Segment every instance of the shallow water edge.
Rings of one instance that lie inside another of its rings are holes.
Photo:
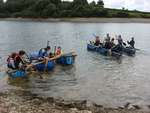
[[[105,108],[105,106],[89,102],[85,100],[71,101],[66,101],[62,99],[58,98],[58,99],[51,97],[46,98],[44,97],[40,97],[35,94],[31,94],[27,92],[25,92],[22,94],[17,95],[12,93],[8,93],[7,92],[3,93],[0,93],[0,113],[148,113],[148,108],[147,110],[143,110],[140,106],[136,105],[130,105],[130,103],[125,104],[127,105],[116,107],[118,108]],[[146,107],[149,108],[149,106]]]

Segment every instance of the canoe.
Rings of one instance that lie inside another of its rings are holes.
[[[27,72],[26,72],[23,70],[12,70],[7,72],[10,77],[15,79],[18,78],[26,78],[28,76]]]
[[[123,53],[127,54],[127,55],[131,56],[135,55],[136,51],[137,50],[131,47],[124,47],[123,49]]]
[[[75,62],[75,55],[73,53],[70,53],[63,55],[59,58],[56,60],[56,63],[64,65],[73,65]]]
[[[95,51],[103,55],[107,56],[108,55],[113,56],[118,58],[122,56],[122,53],[120,52],[121,53],[117,52],[112,52],[114,51],[110,52],[110,50],[99,46],[96,46],[92,44],[87,44],[87,50],[91,51]]]

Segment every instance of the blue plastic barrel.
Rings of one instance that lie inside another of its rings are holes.
[[[45,69],[46,68],[49,72],[50,71],[54,68],[55,65],[53,61],[49,61],[46,67],[44,66],[46,65],[44,63],[36,65],[36,69],[39,71],[44,71]]]
[[[65,61],[67,65],[72,65],[74,63],[74,59],[73,56],[67,56],[66,58],[65,56]]]
[[[91,44],[87,44],[87,49],[91,51],[96,51],[96,46],[95,46]]]
[[[64,56],[58,59],[57,60],[56,62],[59,64],[66,65],[70,65],[74,64],[74,56]]]
[[[61,57],[55,61],[59,64],[64,64],[65,62],[65,58],[63,57]]]
[[[22,78],[27,77],[27,75],[25,71],[21,70],[17,70],[17,71],[9,73],[9,75],[13,78]]]

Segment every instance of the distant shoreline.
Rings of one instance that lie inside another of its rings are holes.
[[[142,18],[46,18],[48,19],[40,18],[0,18],[0,21],[34,21],[49,22],[72,22],[87,23],[150,23],[150,19]]]

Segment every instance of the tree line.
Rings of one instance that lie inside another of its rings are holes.
[[[88,3],[88,1],[86,0],[74,0],[71,2],[67,1],[55,0],[8,0],[5,2],[2,1],[4,0],[0,0],[0,18],[13,17],[33,18],[52,18],[71,17],[139,17],[144,17],[144,16],[148,18],[150,17],[149,12],[148,14],[144,14],[140,12],[136,11],[131,11],[133,12],[124,9],[120,10],[110,9],[104,8],[104,4],[103,0],[98,0],[98,2],[92,1],[94,2]]]

